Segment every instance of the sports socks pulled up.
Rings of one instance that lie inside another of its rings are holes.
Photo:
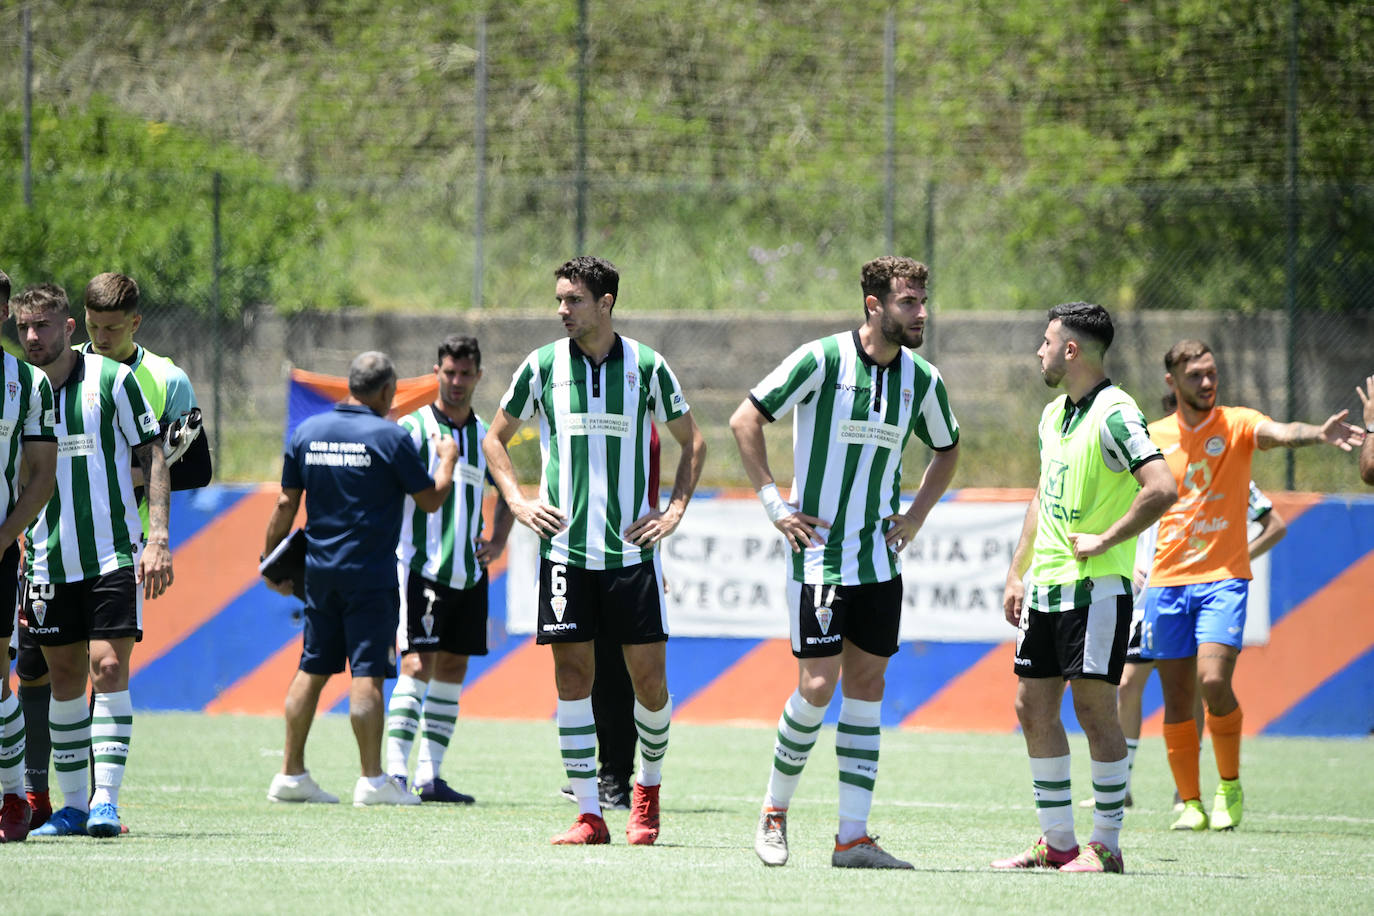
[[[650,710],[635,699],[633,715],[640,746],[640,763],[636,780],[639,785],[647,787],[658,786],[661,782],[662,761],[667,749],[672,708],[672,701],[670,696],[660,710]]]
[[[1243,719],[1241,707],[1237,706],[1231,713],[1221,716],[1214,716],[1209,710],[1206,714],[1206,725],[1212,736],[1212,745],[1220,778],[1230,781],[1238,779],[1240,771],[1240,753]]]
[[[126,766],[132,729],[133,710],[129,690],[108,693],[96,693],[91,714],[90,736],[94,769],[94,792],[91,798],[91,805],[106,803],[116,805]]]
[[[866,701],[843,697],[836,733],[836,751],[839,773],[839,828],[837,836],[839,844],[849,843],[867,835],[867,821],[871,807],[878,766],[880,741],[881,701]]]
[[[1180,798],[1184,800],[1200,799],[1199,751],[1200,743],[1194,719],[1189,719],[1179,722],[1162,724],[1168,760]]]
[[[1124,802],[1129,778],[1130,756],[1128,751],[1128,756],[1115,761],[1107,762],[1092,760],[1090,764],[1094,798],[1093,827],[1090,842],[1099,842],[1114,852],[1119,852],[1119,835],[1124,816]]]
[[[1071,778],[1071,755],[1062,756],[1030,759],[1033,792],[1042,833],[1050,846],[1057,850],[1068,850],[1078,846],[1074,830],[1070,782]]]
[[[385,749],[387,774],[404,777],[409,773],[409,758],[418,730],[422,707],[428,686],[425,681],[403,674],[398,677],[389,702],[387,712]]]
[[[51,699],[49,707],[49,724],[52,748],[52,762],[58,786],[64,797],[64,806],[83,811],[89,810],[88,788],[92,726],[90,708],[84,695],[67,700]]]
[[[813,705],[803,699],[799,691],[794,691],[787,701],[779,720],[775,740],[773,762],[764,803],[765,808],[786,809],[789,805],[817,737],[826,708]]]
[[[598,790],[596,759],[596,731],[591,699],[558,700],[556,715],[562,761],[581,814],[601,815]]]
[[[445,754],[454,732],[459,711],[459,701],[462,687],[461,683],[441,681],[436,679],[429,682],[429,688],[424,700],[423,711],[420,722],[420,744],[415,775],[415,785],[425,785],[437,778]]]
[[[5,794],[23,795],[23,775],[25,745],[25,722],[20,703],[16,695],[12,693],[0,701],[0,790]]]

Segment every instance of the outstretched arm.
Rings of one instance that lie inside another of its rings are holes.
[[[1321,426],[1300,422],[1280,423],[1272,421],[1261,422],[1256,430],[1256,441],[1259,449],[1264,450],[1280,446],[1292,448],[1323,444],[1332,445],[1348,452],[1361,445],[1365,438],[1364,430],[1343,421],[1349,412],[1344,410],[1330,416]]]

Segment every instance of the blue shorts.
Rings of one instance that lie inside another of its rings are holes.
[[[335,587],[327,581],[312,585],[311,577],[307,576],[304,622],[304,643],[299,668],[309,674],[331,675],[342,672],[347,659],[352,677],[396,678],[396,655],[395,642],[401,600],[397,588],[362,589],[355,587]]]
[[[1216,643],[1241,649],[1246,616],[1249,580],[1233,578],[1214,582],[1148,588],[1142,626],[1141,654],[1146,659],[1172,659],[1196,656],[1200,643]]]

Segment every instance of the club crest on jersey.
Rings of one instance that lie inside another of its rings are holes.
[[[913,391],[909,388],[902,388],[902,397],[904,408],[909,408],[911,405],[913,397]]]
[[[1220,436],[1213,436],[1208,439],[1204,445],[1204,451],[1210,456],[1215,457],[1221,455],[1225,448],[1225,444],[1224,439]]]
[[[632,392],[636,389],[638,380],[637,375],[633,370],[626,373],[625,378],[628,389]]]
[[[15,400],[18,396],[20,387],[18,383],[14,381],[9,381],[6,386],[8,396],[10,400]]]
[[[99,392],[95,391],[86,391],[84,399],[85,409],[92,410],[96,407],[99,401]]]
[[[567,599],[562,596],[555,596],[550,599],[550,606],[555,616],[557,622],[561,623],[565,613],[567,605]]]
[[[47,608],[46,600],[36,599],[31,602],[30,611],[36,624],[40,627],[44,626]]]

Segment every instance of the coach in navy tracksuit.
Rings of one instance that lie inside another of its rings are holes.
[[[306,502],[305,629],[300,668],[289,687],[285,703],[286,741],[283,767],[268,789],[269,801],[337,803],[338,798],[320,788],[305,770],[304,748],[322,688],[332,674],[343,672],[345,658],[351,670],[350,717],[359,748],[362,773],[354,788],[354,805],[419,803],[419,798],[383,775],[380,756],[384,719],[382,678],[395,676],[395,635],[400,608],[395,552],[402,522],[403,499],[408,493],[425,512],[441,508],[449,493],[458,449],[452,437],[433,443],[442,463],[432,481],[411,439],[401,427],[385,418],[398,386],[392,361],[375,350],[357,356],[349,369],[349,397],[332,411],[306,419],[294,432],[283,459],[282,490],[266,531],[265,549],[268,553],[289,534],[303,494]],[[292,581],[266,583],[281,594],[291,594]]]

